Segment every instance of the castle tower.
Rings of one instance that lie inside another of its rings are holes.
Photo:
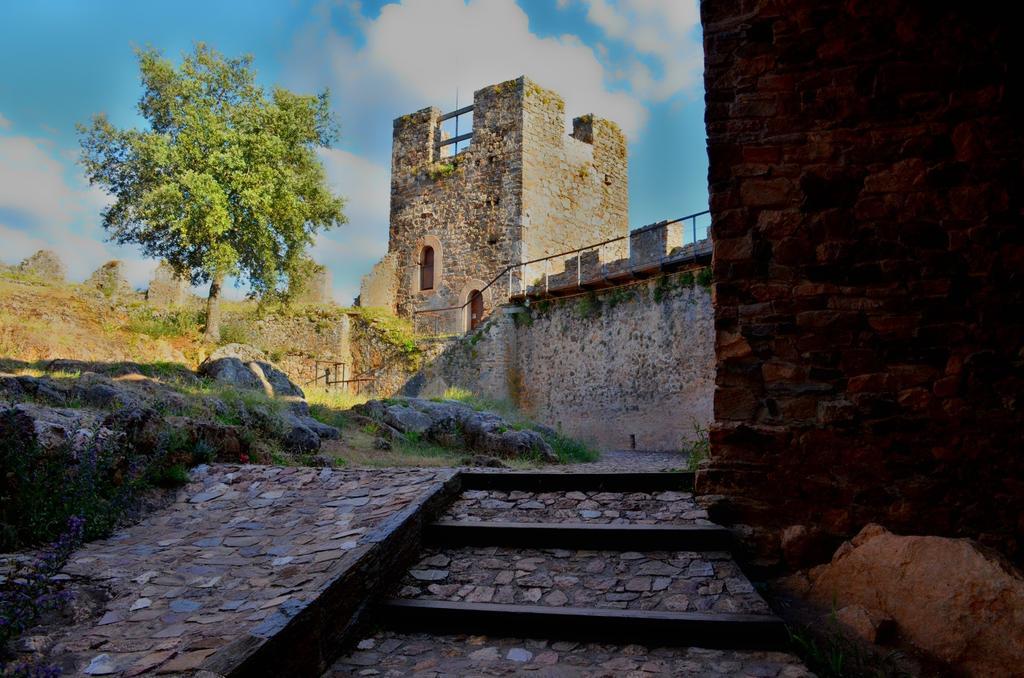
[[[467,307],[464,318],[448,309],[468,304],[480,289],[484,314],[507,297],[509,281],[486,287],[509,264],[533,260],[624,235],[628,233],[628,182],[625,138],[615,123],[590,116],[575,119],[571,135],[565,128],[563,99],[523,77],[475,91],[471,108],[472,128],[468,144],[455,155],[453,140],[444,138],[441,124],[452,117],[432,107],[395,119],[393,137],[389,253],[362,282],[361,303],[365,306],[384,306],[405,317],[416,317],[418,327],[440,331],[463,331],[473,324],[473,309]],[[554,274],[562,269],[559,261],[517,270],[512,285],[528,284],[545,266]],[[625,240],[608,248],[601,258],[624,257],[627,245]]]

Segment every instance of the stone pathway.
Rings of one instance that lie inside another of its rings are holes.
[[[657,452],[630,450],[613,450],[602,452],[600,458],[594,462],[568,465],[563,467],[567,472],[579,473],[606,472],[654,472],[686,470],[688,465],[688,454],[676,452]]]
[[[384,521],[449,478],[452,472],[420,469],[357,470],[219,465],[193,471],[193,482],[179,491],[173,504],[109,538],[90,543],[75,553],[65,570],[75,584],[102,585],[112,596],[101,617],[86,620],[49,637],[38,637],[33,644],[49,663],[61,667],[66,675],[127,675],[189,672],[243,634],[266,635],[315,597],[325,583],[344,571],[344,555],[361,546]]]
[[[814,676],[794,657],[787,653],[752,651],[726,651],[697,648],[650,648],[639,645],[625,646],[470,636],[407,634],[384,631],[361,641],[357,650],[337,662],[324,676],[340,678],[344,676],[421,677],[449,676],[454,677],[521,675],[556,678],[568,677],[619,678],[626,676],[649,677],[697,677],[806,678]]]
[[[544,522],[610,524],[695,524],[710,525],[706,510],[696,504],[692,493],[671,491],[654,493],[590,492],[550,492],[540,493],[520,491],[472,490],[464,492],[445,512],[444,519],[468,522],[495,521],[522,522],[527,523]]]
[[[463,606],[437,619],[446,629],[478,633],[481,627],[448,626],[456,613],[461,620],[470,608],[493,615],[536,615],[532,610],[555,609],[567,616],[562,627],[545,627],[555,636],[579,621],[602,610],[629,615],[707,616],[753,615],[745,619],[773,620],[770,609],[726,551],[653,551],[597,550],[472,546],[441,543],[425,548],[395,588],[394,597],[400,601],[421,601],[423,605]],[[691,647],[645,647],[640,645],[580,643],[556,638],[538,639],[419,633],[408,623],[391,615],[409,612],[394,602],[385,617],[410,632],[384,629],[364,638],[351,653],[338,660],[324,676],[742,676],[772,678],[813,676],[795,656],[782,652],[716,650]],[[552,529],[575,530],[578,539],[583,525],[617,525],[629,530],[712,525],[690,491],[637,492],[484,490],[466,489],[439,518],[445,523],[529,523],[550,525]],[[645,468],[614,466],[616,454],[604,457],[597,472],[657,470],[656,466],[678,467],[678,460],[665,457]],[[529,633],[537,628],[528,622],[509,622],[518,632]],[[424,629],[432,628],[429,617],[421,617]],[[627,452],[627,461],[646,453]]]
[[[769,608],[727,553],[586,551],[513,549],[497,547],[429,548],[405,576],[398,594],[399,598],[589,608],[770,614]]]

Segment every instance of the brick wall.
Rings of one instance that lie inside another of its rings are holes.
[[[988,3],[894,2],[795,0],[705,0],[700,7],[704,26],[710,197],[713,219],[717,369],[711,466],[699,477],[699,490],[720,495],[719,516],[755,526],[763,554],[778,551],[781,528],[804,524],[826,544],[874,520],[900,532],[974,536],[1020,560],[1024,527],[1024,352],[1022,200],[1020,74],[1012,62],[1014,24]]]

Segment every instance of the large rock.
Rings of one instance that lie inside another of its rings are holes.
[[[877,525],[868,525],[851,541],[842,545],[829,563],[787,580],[787,586],[824,606],[842,609],[859,605],[864,614],[846,613],[847,617],[861,616],[872,620],[892,619],[902,637],[953,667],[975,676],[1017,676],[1024,665],[1024,581],[1020,572],[996,553],[969,540],[926,536],[898,536]],[[855,629],[864,636],[865,626]]]
[[[22,261],[16,269],[19,273],[33,277],[48,283],[59,283],[64,282],[66,275],[65,266],[57,254],[49,250],[41,250]]]
[[[542,435],[534,430],[516,430],[502,416],[489,412],[479,412],[457,401],[434,401],[415,398],[393,401],[370,401],[354,408],[361,415],[406,434],[415,434],[444,447],[470,450],[479,453],[504,458],[538,457],[545,461],[557,461],[557,457]]]
[[[219,347],[200,365],[198,372],[219,382],[237,387],[264,391],[270,396],[290,398],[305,398],[302,389],[291,381],[286,374],[274,366],[262,352],[252,346],[234,343]]]

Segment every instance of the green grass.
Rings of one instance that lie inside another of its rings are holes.
[[[709,443],[708,430],[695,421],[692,423],[695,436],[694,442],[689,444],[688,459],[688,470],[691,472],[696,472],[701,462],[708,457],[710,448]]]
[[[124,329],[157,339],[162,338],[182,336],[196,336],[201,328],[204,319],[202,311],[191,309],[174,309],[166,311],[157,311],[140,305],[132,310]]]
[[[152,481],[156,486],[166,488],[171,488],[183,486],[189,482],[189,475],[188,471],[183,464],[178,463],[170,466],[161,468],[153,474]]]
[[[592,462],[599,458],[599,452],[584,442],[559,434],[544,436],[558,458],[559,463],[566,464]]]

